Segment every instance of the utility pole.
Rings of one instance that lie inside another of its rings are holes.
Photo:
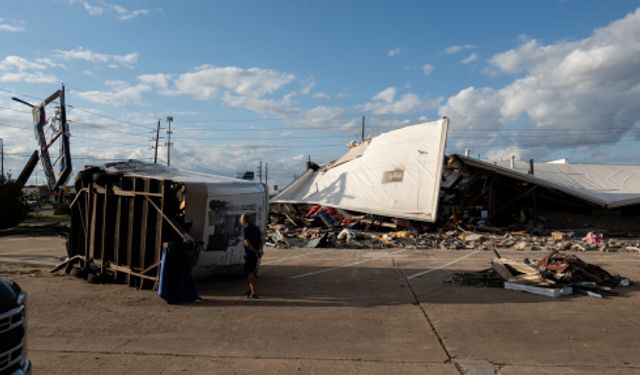
[[[258,174],[260,182],[262,183],[262,160],[260,160],[258,167]]]
[[[265,163],[265,186],[266,184],[268,188],[268,163]]]
[[[361,133],[361,141],[364,141],[365,137],[365,117],[363,114],[362,118]]]
[[[158,119],[157,124],[156,134],[155,143],[154,160],[154,164],[157,164],[158,148],[159,141],[160,123],[161,122],[160,119]]]
[[[172,116],[168,116],[167,115],[166,120],[168,122],[167,139],[167,166],[170,166],[170,153],[172,145],[171,138],[171,134],[173,133],[171,129],[171,125],[173,121],[173,117]]]
[[[4,183],[5,179],[4,172],[4,147],[3,138],[0,138],[0,152],[1,166],[0,179],[0,183]]]

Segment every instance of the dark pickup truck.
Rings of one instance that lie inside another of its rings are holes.
[[[31,370],[31,364],[27,358],[26,347],[26,342],[27,333],[26,326],[27,320],[26,309],[27,295],[15,282],[6,279],[0,278],[0,375],[10,374],[15,375],[29,374]]]

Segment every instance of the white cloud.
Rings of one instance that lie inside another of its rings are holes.
[[[255,67],[247,68],[232,66],[225,66],[203,65],[190,72],[174,76],[163,74],[144,75],[137,77],[141,82],[161,89],[160,93],[164,95],[188,95],[200,100],[218,100],[228,106],[249,110],[261,115],[271,117],[296,126],[317,128],[329,125],[333,127],[346,126],[346,122],[341,119],[344,109],[336,107],[319,106],[311,108],[302,108],[294,100],[299,95],[310,94],[316,82],[313,78],[297,81],[302,89],[282,93],[287,86],[296,81],[294,75],[273,70]],[[327,94],[317,93],[314,97],[323,97]]]
[[[640,53],[640,9],[623,18],[593,32],[591,36],[578,41],[565,41],[549,44],[529,39],[523,40],[518,47],[495,55],[490,61],[496,72],[522,74],[519,78],[501,88],[468,88],[451,97],[439,110],[439,114],[451,117],[451,136],[458,148],[517,146],[522,150],[520,154],[536,158],[545,157],[555,150],[568,150],[597,145],[612,145],[637,133],[634,126],[640,122]],[[586,147],[584,156],[592,152]]]
[[[390,57],[394,57],[400,54],[403,51],[399,48],[395,48],[393,49],[392,49],[387,52],[387,56]]]
[[[292,101],[293,94],[289,94],[279,99],[272,97],[274,93],[280,90],[296,78],[291,74],[283,73],[273,70],[254,67],[250,68],[243,68],[232,66],[221,67],[210,65],[203,65],[190,72],[179,75],[173,82],[174,86],[173,94],[180,95],[189,95],[201,100],[218,99],[229,106],[248,109],[257,113],[279,117],[286,117],[297,110]]]
[[[104,14],[105,10],[106,9],[102,7],[97,5],[93,5],[87,2],[83,3],[84,8],[87,12],[89,14],[93,16],[99,16]]]
[[[108,81],[104,83],[111,91],[81,91],[73,93],[77,96],[94,103],[105,104],[117,106],[127,106],[128,104],[135,103],[140,104],[142,101],[142,94],[151,91],[151,87],[145,84],[131,85],[123,81]]]
[[[302,87],[300,91],[300,94],[304,95],[308,95],[316,85],[316,83],[315,78],[311,77],[301,81],[300,80],[300,84]]]
[[[427,76],[431,74],[433,72],[434,68],[434,66],[430,64],[424,64],[422,67],[422,69],[423,73]]]
[[[0,19],[0,31],[13,32],[21,32],[26,30],[22,24],[13,24],[7,23],[2,19]]]
[[[138,53],[134,52],[123,55],[112,55],[100,53],[81,47],[70,50],[54,50],[54,54],[58,57],[64,60],[81,60],[96,63],[103,63],[115,68],[122,67],[132,68],[137,62],[139,55]]]
[[[140,75],[136,78],[142,82],[159,88],[164,91],[168,91],[172,76],[167,74],[159,73],[161,74],[148,74]]]
[[[473,53],[468,56],[460,61],[463,64],[468,64],[472,62],[477,60],[478,57],[477,54]]]
[[[443,53],[448,54],[456,54],[465,51],[477,48],[477,46],[472,44],[465,44],[463,45],[453,45],[448,47],[443,50]]]
[[[18,56],[11,55],[6,57],[0,61],[0,81],[5,82],[45,83],[54,83],[58,81],[56,77],[50,74],[45,73],[44,71],[50,68],[60,66],[47,59],[41,59],[31,60]]]
[[[522,160],[524,157],[524,152],[520,147],[516,146],[507,146],[507,147],[488,150],[485,155],[481,156],[482,158],[494,161],[510,160],[512,156],[515,157],[515,160]]]
[[[326,126],[329,126],[333,128],[349,128],[354,126],[355,124],[354,120],[345,120],[342,118],[344,111],[342,108],[336,107],[318,106],[307,110],[302,110],[302,120],[295,120],[300,126],[315,128],[322,128]]]
[[[331,97],[329,94],[322,92],[317,92],[313,94],[314,99],[315,98],[328,100],[332,98]]]
[[[33,72],[33,73],[21,71],[5,73],[0,76],[0,81],[5,82],[21,82],[37,84],[40,83],[55,83],[59,81],[55,76],[47,74],[40,72]]]
[[[90,1],[68,0],[69,4],[81,4],[87,13],[92,16],[101,16],[110,14],[114,16],[119,20],[124,21],[130,20],[142,16],[146,16],[152,13],[150,9],[139,9],[131,10],[117,4],[110,3],[104,0],[98,1]]]
[[[392,103],[395,97],[397,91],[395,87],[389,87],[381,91],[372,98],[375,101],[380,101],[388,103]]]
[[[397,89],[394,87],[388,87],[377,94],[373,97],[371,102],[358,106],[358,108],[364,111],[379,115],[400,115],[411,114],[431,108],[437,107],[440,103],[440,99],[430,100],[423,100],[417,95],[413,93],[406,93],[396,99]]]
[[[121,6],[117,5],[112,5],[112,9],[118,14],[117,18],[124,21],[132,19],[141,16],[145,16],[150,14],[150,9],[145,9],[129,10]]]
[[[60,67],[62,66],[54,63],[49,59],[45,58],[36,59],[32,61],[22,57],[13,55],[11,55],[4,58],[0,63],[0,70],[22,70],[20,71],[29,70],[44,70],[48,68],[56,67]]]

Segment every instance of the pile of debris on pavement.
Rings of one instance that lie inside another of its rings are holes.
[[[600,232],[552,231],[537,230],[534,234],[525,230],[509,231],[494,227],[467,225],[468,231],[459,226],[445,225],[433,225],[401,219],[367,215],[350,212],[341,209],[316,205],[302,205],[279,204],[271,206],[267,235],[268,246],[281,248],[298,247],[314,248],[319,247],[362,249],[398,248],[421,249],[448,249],[453,250],[476,249],[488,250],[497,249],[510,249],[522,251],[580,251],[623,252],[640,253],[640,238],[619,236],[611,238]]]
[[[618,295],[613,288],[630,286],[633,282],[619,275],[612,275],[601,267],[585,262],[576,256],[563,254],[553,250],[551,254],[539,260],[533,260],[525,259],[522,263],[502,257],[496,252],[497,257],[492,260],[491,268],[478,272],[456,273],[447,278],[445,282],[459,285],[474,286],[505,287],[505,289],[521,291],[551,297],[575,294],[586,295],[598,298]]]

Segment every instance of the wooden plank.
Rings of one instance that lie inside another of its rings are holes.
[[[141,225],[139,233],[140,237],[139,254],[139,262],[138,266],[141,270],[145,268],[146,258],[147,230],[148,221],[149,205],[147,200],[142,201]],[[150,187],[150,182],[148,179],[144,179],[143,184],[143,188],[145,192],[148,192]]]
[[[159,267],[160,263],[160,261],[158,261],[153,264],[145,269],[140,273],[145,274],[146,274],[155,268]]]
[[[77,255],[70,258],[59,264],[50,271],[51,273],[55,273],[61,269],[66,267],[70,265],[72,266],[77,262],[81,262],[83,261],[83,257],[81,255]]]
[[[139,253],[138,255],[139,259],[138,268],[143,270],[146,266],[147,240],[148,221],[149,207],[148,200],[144,199],[142,203],[141,223],[139,233],[140,238],[139,245]],[[143,181],[143,189],[145,193],[149,191],[150,187],[150,180],[145,178]],[[141,287],[143,284],[141,282]]]
[[[167,223],[180,235],[182,239],[186,241],[188,240],[192,240],[192,238],[189,234],[185,232],[170,218],[162,212],[162,211],[149,197],[145,197],[151,204],[162,216]]]
[[[156,282],[158,279],[157,275],[156,277],[145,275],[141,273],[134,271],[129,267],[120,265],[109,264],[107,267],[110,270],[128,274],[129,275],[144,279],[150,280]]]
[[[74,207],[74,206],[78,200],[79,200],[82,195],[81,193],[88,193],[88,189],[86,188],[81,188],[76,194],[74,198],[69,205],[70,208]]]
[[[90,232],[90,242],[89,255],[90,259],[95,259],[95,255],[96,229],[97,202],[97,193],[92,190],[91,194],[92,198],[91,211]]]
[[[509,280],[513,278],[514,276],[504,265],[498,258],[496,258],[492,260],[492,266],[493,270],[497,273],[505,280]]]
[[[133,234],[134,236],[133,226],[135,218],[135,198],[129,198],[129,210],[127,224],[127,244],[126,253],[127,251],[126,260],[126,265],[130,267],[132,262]],[[130,287],[132,285],[132,281],[129,273],[127,276],[127,281]]]
[[[160,207],[161,212],[158,212],[156,216],[155,234],[154,251],[154,260],[159,263],[161,256],[162,239],[163,217],[164,203],[165,181],[159,181],[159,192],[162,197],[160,200]]]
[[[91,208],[92,195],[90,191],[91,182],[89,185],[89,190],[85,196],[85,214],[84,216],[86,220],[85,225],[85,244],[84,248],[85,264],[87,264],[90,258],[89,254],[90,242],[90,231],[91,225],[90,220]]]
[[[533,267],[523,263],[514,261],[506,258],[500,258],[499,261],[503,264],[512,268],[518,272],[525,274],[527,274],[536,275],[540,273],[537,269]]]
[[[120,236],[121,216],[122,202],[122,198],[118,196],[117,198],[115,218],[114,237],[114,245],[113,243],[114,251],[114,257],[113,261],[117,264],[119,264],[120,242]]]
[[[113,192],[115,195],[122,196],[128,196],[130,197],[139,196],[162,197],[162,194],[158,193],[147,192],[131,191],[124,190],[116,186],[113,187]]]
[[[105,261],[109,260],[111,259],[105,259],[107,256],[107,251],[105,248],[105,238],[108,227],[107,223],[108,219],[107,213],[108,207],[108,198],[107,189],[103,189],[103,201],[102,210],[101,229],[101,235],[100,250],[101,248],[100,265],[101,273],[104,273],[104,269]]]

